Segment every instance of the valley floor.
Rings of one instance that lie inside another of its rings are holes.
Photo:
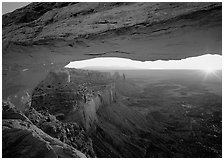
[[[132,96],[126,97],[123,102],[128,106],[146,116],[149,124],[161,136],[165,139],[172,139],[171,143],[165,143],[163,144],[171,150],[173,157],[222,157],[222,98],[219,91],[215,90],[220,87],[221,82],[203,82],[197,76],[197,79],[181,78],[170,78],[166,79],[157,77],[156,81],[152,83],[148,82],[150,78],[136,78],[129,78],[134,80],[136,84],[142,88],[141,92]],[[155,76],[151,75],[152,80]]]

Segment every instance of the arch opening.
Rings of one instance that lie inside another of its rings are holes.
[[[92,70],[109,70],[114,69],[119,70],[136,70],[140,69],[149,70],[157,69],[166,70],[176,70],[180,69],[193,70],[206,70],[204,71],[221,70],[222,68],[222,56],[217,54],[205,54],[205,55],[194,57],[190,57],[185,59],[177,60],[170,60],[144,61],[130,60],[132,59],[113,57],[105,57],[95,58],[78,61],[71,62],[67,65],[64,67],[69,68],[85,69]]]

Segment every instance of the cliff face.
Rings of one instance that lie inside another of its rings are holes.
[[[109,106],[116,101],[115,92],[115,88],[112,88],[113,84],[108,84],[110,85],[106,85],[101,91],[97,91],[97,94],[92,96],[93,97],[88,97],[86,102],[80,106],[78,110],[71,112],[68,116],[68,120],[70,121],[74,121],[78,122],[83,125],[87,132],[92,132],[92,128],[94,130],[96,126],[95,125],[99,122],[97,112],[100,108]]]
[[[119,96],[116,90],[116,85],[115,80],[123,80],[117,74],[115,79],[112,78],[109,73],[105,73],[72,69],[63,69],[59,70],[51,71],[46,77],[34,90],[31,96],[24,97],[24,107],[23,111],[25,115],[21,112],[21,114],[10,113],[4,110],[3,115],[4,127],[8,126],[9,120],[7,119],[21,119],[23,121],[29,121],[37,131],[44,132],[45,136],[55,138],[66,146],[60,146],[60,150],[54,146],[52,152],[56,152],[54,155],[51,151],[38,155],[36,151],[26,155],[28,157],[64,157],[85,156],[73,153],[66,154],[61,151],[66,149],[70,152],[74,152],[73,146],[88,157],[104,157],[107,155],[110,157],[133,157],[144,156],[144,149],[141,149],[133,155],[128,152],[136,147],[130,146],[127,148],[123,147],[118,152],[117,148],[121,143],[126,146],[129,141],[125,134],[117,139],[117,134],[121,134],[121,131],[125,130],[129,134],[129,132],[136,132],[131,125],[123,122],[126,117],[131,121],[135,117],[131,115],[123,115],[129,112],[132,114],[132,111],[119,103]],[[24,157],[24,153],[18,154],[23,148],[27,149],[32,142],[34,147],[42,142],[31,138],[25,137],[25,133],[20,132],[15,134],[15,135],[20,137],[24,134],[25,139],[27,139],[27,143],[25,143],[23,138],[21,137],[21,143],[16,146],[18,151],[11,155],[14,150],[11,143],[4,143],[4,157]],[[4,137],[11,141],[13,139],[8,131],[3,133]],[[28,127],[21,130],[35,131],[35,129],[31,128]],[[13,120],[12,129],[17,128],[17,120],[15,125]],[[52,147],[50,146],[44,146],[41,148]],[[110,117],[110,122],[108,122],[108,117]],[[142,119],[140,114],[138,117]],[[57,149],[58,152],[53,151]],[[32,103],[26,103],[30,101]],[[38,153],[40,151],[36,149]]]
[[[107,73],[103,74],[98,72],[87,72],[83,71],[79,70],[78,69],[76,73],[70,69],[70,72],[66,69],[63,70],[50,72],[48,76],[36,87],[32,95],[32,107],[38,110],[46,110],[55,115],[66,121],[75,121],[80,123],[88,131],[94,122],[97,121],[97,117],[96,113],[99,107],[110,105],[115,98],[115,88],[114,83],[109,82],[113,80],[111,78],[109,81]]]
[[[106,73],[101,73],[99,72],[70,69],[69,72],[71,81],[63,84],[53,83],[51,82],[56,82],[54,74],[49,74],[46,79],[41,82],[36,88],[33,93],[31,106],[39,111],[40,110],[47,111],[52,114],[58,119],[64,123],[77,123],[83,127],[92,140],[93,149],[97,157],[144,157],[147,149],[147,140],[142,139],[139,137],[139,133],[149,135],[149,129],[145,118],[140,114],[123,104],[121,100],[122,98],[116,85],[117,85],[130,93],[131,85],[123,85],[125,80],[117,76],[110,76]],[[61,75],[58,71],[57,75]],[[68,79],[64,76],[64,80]],[[130,141],[131,138],[134,141]],[[39,96],[41,92],[41,97]]]

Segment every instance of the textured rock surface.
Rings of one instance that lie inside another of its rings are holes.
[[[135,86],[128,81],[125,80],[117,73],[112,76],[107,74],[94,71],[89,71],[73,69],[65,69],[69,70],[71,81],[63,85],[55,83],[54,84],[50,75],[37,86],[32,96],[32,101],[31,105],[38,110],[48,111],[53,114],[65,124],[65,122],[69,124],[76,122],[85,129],[85,133],[87,133],[89,138],[91,138],[91,144],[87,153],[91,153],[91,147],[94,151],[96,157],[145,157],[147,153],[148,143],[158,148],[157,152],[152,154],[157,157],[157,154],[161,154],[165,157],[170,157],[169,149],[161,143],[156,143],[159,141],[168,141],[157,134],[153,133],[151,125],[148,125],[145,118],[139,113],[126,106],[122,102],[123,96],[119,94],[121,90],[123,95],[127,95],[132,92],[138,92]],[[56,130],[55,123],[42,123],[42,129],[51,135],[55,137]],[[78,147],[78,149],[87,155],[85,151]],[[45,95],[40,99],[39,94]],[[57,100],[61,97],[65,98],[59,101]],[[90,142],[84,138],[83,142]],[[63,138],[67,144],[67,138]],[[50,89],[46,86],[51,85]],[[75,106],[72,102],[76,101]],[[56,89],[60,86],[60,90]],[[71,91],[67,91],[69,87]],[[58,98],[57,94],[61,94]],[[148,138],[142,138],[141,136],[146,137]],[[64,102],[64,105],[60,102]]]
[[[94,52],[104,55],[112,55],[132,58],[136,58],[142,60],[149,59],[173,59],[196,55],[204,54],[204,52],[217,52],[221,55],[221,37],[216,35],[221,32],[221,3],[33,3],[28,6],[9,14],[3,15],[3,53],[6,57],[7,53],[11,51],[17,54],[19,50],[13,51],[13,49],[20,48],[23,53],[29,50],[29,56],[36,52],[35,49],[39,48],[41,55],[41,48],[48,48],[47,52],[55,52],[65,56],[74,57],[73,59],[85,59],[86,55],[94,56]],[[161,50],[161,48],[151,48],[151,45],[147,46],[142,46],[144,42],[139,43],[139,47],[148,47],[147,54],[140,49],[134,50],[130,46],[135,40],[140,38],[148,43],[154,43],[161,39],[162,43],[161,46],[166,50]],[[213,44],[207,44],[207,51],[201,45],[211,41]],[[109,49],[107,45],[116,45],[116,50]],[[191,42],[194,36],[194,41],[198,43],[198,47]],[[129,49],[121,47],[125,44],[129,45]],[[96,49],[97,46],[102,46],[106,49]],[[177,53],[181,55],[178,57],[172,57],[173,53],[175,56]],[[196,32],[205,32],[206,29],[207,35]],[[80,53],[80,47],[86,49]],[[55,48],[62,48],[64,53],[60,50]],[[197,47],[196,50],[192,50],[192,47]],[[169,43],[171,38],[173,44]],[[184,33],[188,31],[188,36]],[[211,33],[215,33],[214,37]],[[200,53],[192,53],[196,51]],[[203,38],[207,39],[205,42]],[[162,53],[166,55],[159,55]],[[184,50],[188,48],[188,51]]]
[[[152,110],[149,114],[145,114],[145,110],[142,112],[138,110],[141,105],[137,105],[138,97],[143,97],[145,102],[145,95],[139,87],[129,79],[124,79],[116,72],[112,77],[107,74],[94,71],[79,70],[75,69],[62,69],[61,71],[57,70],[56,72],[58,76],[54,76],[53,71],[37,86],[32,95],[32,100],[31,107],[25,107],[25,116],[20,112],[4,105],[3,120],[3,137],[7,140],[3,146],[3,153],[10,157],[11,149],[19,158],[22,149],[14,152],[15,148],[5,147],[6,145],[12,146],[10,142],[7,138],[8,134],[10,138],[11,133],[5,132],[5,128],[27,128],[36,131],[33,127],[35,125],[39,128],[38,133],[43,131],[52,138],[53,137],[59,142],[70,146],[77,149],[83,153],[88,157],[164,157],[188,157],[193,155],[193,157],[221,157],[220,143],[217,150],[213,150],[206,148],[197,145],[198,140],[197,136],[192,137],[192,124],[190,124],[187,116],[185,120],[177,118],[170,120],[170,115],[165,112],[163,114]],[[50,146],[57,152],[53,156],[65,157],[70,155],[65,155],[53,145],[51,145],[52,141],[43,139],[46,141],[50,141]],[[62,74],[67,70],[70,76],[70,81],[63,84],[59,84],[54,82],[67,80],[68,77]],[[162,96],[158,90],[158,98],[159,102],[161,99],[165,108],[173,105],[173,103],[168,103],[162,100]],[[43,152],[44,156],[52,156],[49,150],[49,153]],[[39,141],[37,141],[31,137],[32,141],[39,146]],[[153,102],[150,107],[155,105],[157,107],[157,103]],[[19,132],[17,137],[26,133]],[[175,125],[180,128],[173,131]],[[29,143],[25,141],[25,146],[29,146]],[[196,145],[191,147],[193,140]],[[186,138],[186,143],[180,140]],[[154,94],[151,89],[147,92]],[[148,103],[141,103],[148,107]],[[169,135],[169,128],[173,133]],[[155,96],[149,98],[150,102]],[[177,116],[182,116],[173,111]],[[34,124],[30,128],[28,124]],[[207,144],[206,139],[202,142]],[[75,104],[70,102],[76,101]],[[177,108],[180,107],[178,102]],[[185,129],[189,126],[189,130]],[[17,133],[13,129],[12,132]],[[46,146],[42,147],[46,150]],[[196,112],[201,113],[201,110]]]
[[[45,157],[83,157],[83,154],[74,149],[76,147],[88,156],[94,157],[94,152],[99,157],[138,157],[142,156],[159,157],[171,157],[171,150],[178,150],[172,145],[163,144],[175,144],[174,140],[153,133],[150,124],[146,124],[142,115],[137,113],[125,106],[112,96],[110,90],[105,90],[103,86],[108,84],[108,75],[97,74],[93,72],[89,72],[75,70],[72,74],[52,73],[53,81],[42,81],[48,74],[50,70],[63,67],[71,61],[99,57],[109,56],[123,57],[140,60],[178,59],[206,54],[221,54],[221,45],[222,3],[217,3],[33,3],[28,6],[3,16],[3,32],[2,36],[3,54],[3,95],[5,99],[10,95],[15,98],[20,91],[29,90],[37,86],[32,96],[33,105],[37,111],[33,110],[28,114],[29,120],[20,112],[8,110],[3,113],[3,147],[3,157],[22,157],[21,152],[30,157],[40,156]],[[94,151],[81,146],[84,140],[91,147],[91,140],[87,139],[82,132],[79,138],[73,140],[68,136],[77,134],[71,131],[78,128],[66,121],[76,121],[88,129],[93,128],[93,133],[89,133],[92,141]],[[116,84],[123,95],[128,95],[130,90],[136,91],[133,85],[120,82]],[[29,148],[20,148],[20,144],[26,146],[35,145],[32,147],[45,150],[33,150]],[[50,135],[44,134],[35,124]],[[101,93],[101,97],[97,95],[97,91],[106,91]],[[45,115],[47,109],[53,116]],[[57,119],[67,123],[62,125]],[[102,86],[92,89],[91,86]],[[103,103],[105,107],[99,107]],[[79,109],[80,105],[85,109]],[[156,152],[151,152],[154,148]]]
[[[80,46],[91,47],[86,40],[90,39],[91,40],[107,36],[109,38],[114,35],[118,36],[125,35],[146,34],[150,35],[152,38],[166,34],[174,33],[178,30],[193,26],[197,29],[203,29],[211,25],[217,25],[218,21],[222,17],[216,17],[221,15],[221,3],[74,3],[33,3],[28,6],[13,13],[4,15],[3,18],[3,43],[6,48],[13,44],[24,45],[41,45],[45,44],[57,47],[57,43],[60,47],[64,46],[75,47]],[[182,55],[185,57],[188,55]]]
[[[62,157],[66,158],[73,157],[85,157],[85,155],[79,151],[55,138],[53,138],[38,128],[24,115],[20,112],[11,104],[7,102],[3,102],[3,111],[2,132],[2,136],[3,140],[2,145],[3,157],[6,158],[12,157],[21,158],[30,157],[43,158],[53,158]]]
[[[73,119],[73,120],[78,121],[86,128],[89,128],[90,123],[92,123],[96,120],[95,117],[97,109],[100,105],[106,105],[111,100],[110,96],[111,92],[111,87],[112,79],[108,73],[103,73],[91,71],[78,70],[74,69],[64,69],[60,71],[59,70],[50,72],[48,76],[34,89],[32,96],[32,107],[38,110],[46,110],[53,114],[60,119],[65,121]],[[64,77],[62,73],[66,73],[64,72],[69,72],[70,77],[71,81],[64,83],[58,83],[58,78],[61,81],[65,81],[68,77]],[[59,74],[59,77],[53,75]],[[110,98],[104,98],[108,96]],[[92,118],[87,118],[90,116]],[[81,117],[78,115],[82,115]],[[85,116],[83,117],[83,113]]]
[[[2,36],[3,44],[3,85],[4,93],[11,91],[11,87],[16,88],[19,90],[36,86],[47,74],[50,69],[64,66],[72,61],[91,58],[100,56],[123,57],[140,60],[178,59],[210,53],[211,54],[221,54],[221,10],[222,6],[221,3],[31,3],[31,4],[14,12],[3,15],[3,32]]]
[[[26,110],[25,114],[36,126],[49,135],[60,140],[61,141],[79,150],[83,153],[88,157],[94,157],[96,156],[93,150],[92,144],[92,140],[88,137],[84,131],[78,124],[73,122],[69,123],[63,123],[60,121],[56,119],[56,117],[50,114],[45,111],[41,111],[37,112],[35,109],[30,107]]]

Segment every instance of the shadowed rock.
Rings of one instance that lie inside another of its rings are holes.
[[[113,3],[98,3],[51,3],[34,3],[10,13],[3,15],[3,32],[2,36],[3,48],[3,84],[4,94],[7,92],[15,92],[11,88],[27,88],[35,87],[36,84],[47,75],[47,72],[54,68],[63,67],[71,61],[75,61],[97,57],[120,57],[144,61],[147,60],[164,60],[179,59],[207,54],[221,54],[222,39],[220,35],[222,30],[222,3]]]
[[[53,138],[38,128],[24,115],[16,110],[16,108],[11,104],[7,102],[3,102],[3,112],[2,110],[4,116],[2,122],[2,136],[3,140],[2,145],[3,157],[6,158],[23,158],[27,157],[32,158],[53,158],[62,157],[66,158],[79,157],[85,157],[85,155],[79,151],[55,138]]]

